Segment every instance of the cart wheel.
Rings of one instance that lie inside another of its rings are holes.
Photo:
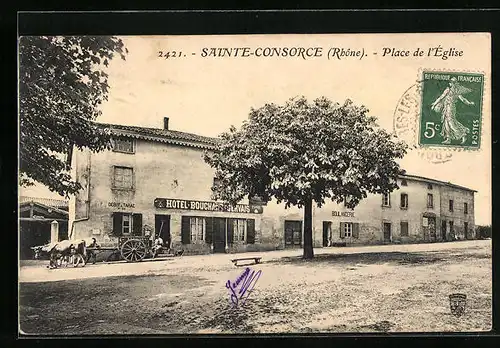
[[[145,244],[141,241],[136,239],[130,239],[123,244],[121,248],[121,254],[124,259],[128,262],[134,262],[143,260],[146,254],[146,248]]]

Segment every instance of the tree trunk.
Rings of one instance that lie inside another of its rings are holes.
[[[310,259],[314,258],[313,246],[312,229],[312,199],[308,198],[306,201],[304,207],[304,244],[303,259]]]

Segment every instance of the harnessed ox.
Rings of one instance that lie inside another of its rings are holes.
[[[86,246],[86,242],[83,240],[69,241],[71,240],[64,240],[59,242],[49,244],[42,246],[33,247],[35,259],[39,259],[45,254],[49,254],[49,264],[48,268],[54,268],[61,267],[64,261],[66,263],[66,267],[70,263],[75,267],[82,263],[85,267],[87,257]]]

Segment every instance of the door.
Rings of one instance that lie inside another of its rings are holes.
[[[328,221],[323,221],[323,247],[331,246],[328,244],[330,244],[329,241],[331,237],[331,232],[332,222]]]
[[[432,242],[436,241],[436,218],[434,217],[429,217],[428,220],[428,224],[430,239]]]
[[[441,232],[442,240],[446,240],[446,233],[447,225],[446,220],[442,220],[441,228]]]
[[[450,237],[452,240],[456,240],[457,239],[454,231],[454,225],[453,221],[449,221],[449,233]]]
[[[302,246],[302,221],[285,221],[285,247],[292,248],[297,248]]]
[[[225,253],[226,239],[226,224],[227,220],[224,218],[214,218],[213,221],[213,243],[214,253]]]
[[[391,223],[384,223],[383,226],[384,238],[384,242],[391,242]]]
[[[159,214],[155,215],[155,237],[158,236],[163,240],[164,244],[167,248],[170,248],[171,239],[170,226],[170,215],[157,215]]]

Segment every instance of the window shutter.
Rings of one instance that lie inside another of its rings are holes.
[[[134,214],[132,215],[133,223],[133,235],[137,236],[141,236],[142,234],[142,214]]]
[[[204,219],[206,224],[205,229],[205,242],[208,244],[212,244],[213,238],[213,219],[209,217],[208,217]]]
[[[233,244],[234,238],[234,219],[228,218],[227,221],[227,234],[228,244]]]
[[[190,217],[186,216],[182,216],[181,229],[181,240],[182,244],[190,244]]]
[[[353,231],[352,229],[352,234],[353,238],[359,238],[359,223],[353,223],[352,225]]]
[[[112,214],[113,226],[113,235],[117,236],[121,236],[122,234],[122,218],[123,214],[121,213],[116,212]]]
[[[345,224],[344,222],[340,222],[340,238],[342,239],[344,238],[344,234]]]
[[[247,244],[254,244],[255,242],[255,220],[253,219],[248,219],[247,222]]]

